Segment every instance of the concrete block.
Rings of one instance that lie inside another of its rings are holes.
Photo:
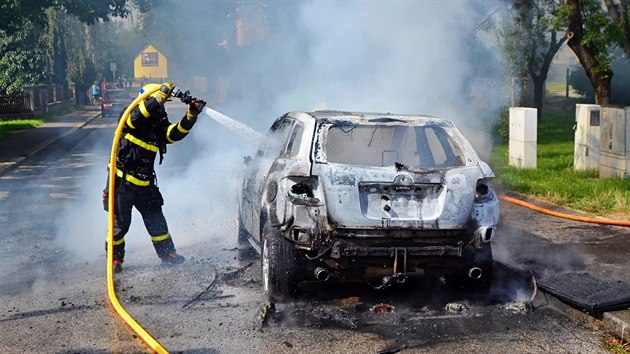
[[[509,140],[509,165],[519,168],[537,168],[537,146],[536,142],[526,142],[514,140]]]
[[[519,168],[536,168],[537,164],[537,110],[533,108],[517,107],[510,107],[510,115],[509,119],[510,123],[509,142],[509,165]]]
[[[603,115],[600,146],[600,151],[605,151],[620,155],[624,155],[628,152],[626,140],[629,138],[630,122],[626,120],[626,110],[621,108],[604,107],[603,111]]]
[[[612,153],[605,151],[600,151],[599,172],[599,178],[630,178],[630,155],[625,155],[627,156]]]
[[[519,107],[510,107],[509,112],[509,123],[510,127],[509,132],[509,136],[510,140],[514,139],[515,140],[533,142],[537,142],[537,109],[533,108]]]
[[[578,145],[576,144],[574,148],[574,168],[579,171],[594,170],[598,170],[599,166],[600,154],[598,147],[594,148],[586,145]]]

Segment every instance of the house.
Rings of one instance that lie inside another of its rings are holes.
[[[146,83],[147,82],[158,82],[165,81],[168,77],[168,60],[165,55],[160,52],[153,45],[149,44],[134,58],[134,78],[136,82]]]

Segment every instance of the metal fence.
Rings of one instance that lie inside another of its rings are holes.
[[[8,95],[0,95],[0,114],[17,114],[29,112],[31,111],[31,96],[25,93],[21,92],[16,94]]]
[[[76,103],[76,86],[72,84],[68,86],[57,84],[51,85],[43,85],[25,86],[22,92],[9,95],[0,95],[0,119],[28,118],[67,107]]]

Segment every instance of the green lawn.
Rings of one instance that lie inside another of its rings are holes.
[[[547,82],[546,85],[546,92],[549,93],[553,94],[564,95],[566,91],[566,83],[562,82]]]
[[[17,119],[19,120],[14,120],[0,121],[0,139],[6,136],[12,131],[22,130],[27,129],[33,128],[39,126],[43,124],[43,120],[37,119]]]
[[[598,179],[598,171],[586,172],[578,172],[573,169],[574,139],[574,132],[572,128],[575,119],[574,112],[570,110],[559,112],[546,109],[543,120],[538,126],[537,169],[519,169],[508,166],[508,148],[506,144],[496,146],[489,162],[497,176],[497,185],[504,189],[529,195],[575,209],[582,210],[597,215],[630,218],[630,179]]]

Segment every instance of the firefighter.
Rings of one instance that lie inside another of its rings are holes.
[[[169,122],[164,105],[170,98],[174,90],[179,91],[171,82],[160,84],[150,84],[143,87],[141,93],[161,87],[133,108],[125,123],[118,146],[115,168],[115,205],[113,245],[113,260],[114,272],[121,273],[125,252],[125,236],[130,226],[133,206],[140,212],[157,254],[165,265],[175,265],[183,263],[185,258],[177,253],[162,210],[164,201],[157,185],[154,163],[158,154],[160,165],[166,150],[166,145],[183,139],[190,132],[206,102],[187,95],[188,108],[186,115],[177,123]],[[108,188],[106,188],[103,195],[104,209],[108,210]]]

